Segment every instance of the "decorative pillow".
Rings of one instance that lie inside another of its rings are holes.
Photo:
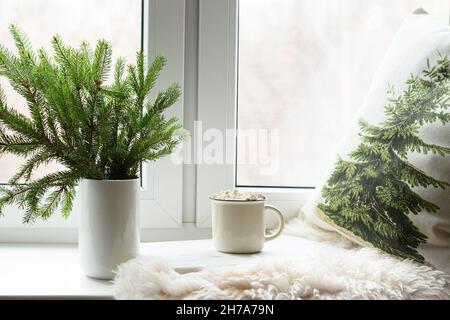
[[[304,220],[329,231],[333,230],[362,245],[373,246],[397,256],[430,263],[436,267],[450,273],[450,70],[450,27],[440,25],[420,8],[405,20],[396,35],[375,76],[363,106],[353,127],[348,130],[338,148],[338,158],[331,163],[323,183],[316,189],[302,209]]]

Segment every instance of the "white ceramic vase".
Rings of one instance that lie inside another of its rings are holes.
[[[139,190],[139,179],[121,180],[86,180],[81,181],[79,193],[81,197],[81,210],[79,230],[79,250],[82,270],[87,276],[102,279],[113,279],[114,271],[118,265],[138,255],[140,238],[139,231],[139,204],[138,200]]]

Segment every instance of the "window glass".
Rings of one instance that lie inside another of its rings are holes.
[[[11,49],[15,48],[9,33],[9,25],[15,22],[29,37],[35,49],[42,47],[51,50],[50,40],[53,35],[59,34],[66,43],[76,47],[84,40],[95,46],[97,40],[103,38],[111,42],[113,49],[113,59],[120,56],[134,62],[136,52],[141,48],[141,0],[55,0],[0,0],[0,43]],[[17,170],[23,160],[10,155],[0,157],[0,183],[5,183]],[[0,83],[6,94],[8,105],[15,108],[24,114],[28,113],[26,103],[22,97],[15,93],[4,78],[0,78]],[[50,164],[39,168],[40,174],[55,170],[58,164]]]
[[[420,5],[441,22],[449,23],[449,0],[443,0],[320,0],[240,0],[239,5],[238,121],[238,128],[246,132],[238,132],[237,185],[270,186],[312,187],[318,183],[337,143],[363,101],[373,75],[391,40],[404,18]],[[248,129],[279,130],[277,139],[276,131],[256,132],[258,144]],[[254,151],[258,147],[258,159],[250,159]]]

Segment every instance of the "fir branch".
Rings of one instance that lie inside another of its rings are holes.
[[[0,156],[7,153],[23,157],[25,162],[11,179],[9,187],[0,188],[0,216],[7,205],[17,205],[25,210],[23,221],[29,223],[38,219],[47,219],[59,209],[65,218],[70,214],[75,196],[75,187],[81,179],[129,179],[138,177],[141,161],[153,161],[172,152],[184,136],[177,130],[182,127],[175,118],[166,119],[163,112],[174,104],[180,96],[180,88],[176,83],[158,94],[154,101],[150,101],[151,91],[165,63],[165,58],[159,55],[147,69],[143,52],[137,53],[136,64],[126,66],[125,59],[119,58],[112,73],[112,50],[109,41],[100,39],[93,50],[85,41],[77,48],[66,45],[58,35],[51,39],[53,55],[42,49],[34,51],[28,38],[17,26],[11,26],[10,31],[17,48],[17,55],[0,45],[0,75],[7,78],[15,91],[25,98],[30,112],[28,117],[8,105],[3,92],[0,87]],[[54,172],[37,179],[33,175],[38,167],[46,164],[53,160],[64,167],[63,171]],[[113,78],[110,84],[109,79],[111,73]]]

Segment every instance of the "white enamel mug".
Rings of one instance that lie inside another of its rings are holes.
[[[212,230],[214,246],[218,251],[230,253],[254,253],[262,251],[265,241],[274,239],[280,235],[284,226],[284,218],[280,210],[273,206],[265,204],[264,200],[258,201],[222,200],[211,199],[212,209]],[[276,214],[278,219],[278,227],[271,233],[267,235],[266,231],[265,210],[269,210]]]

